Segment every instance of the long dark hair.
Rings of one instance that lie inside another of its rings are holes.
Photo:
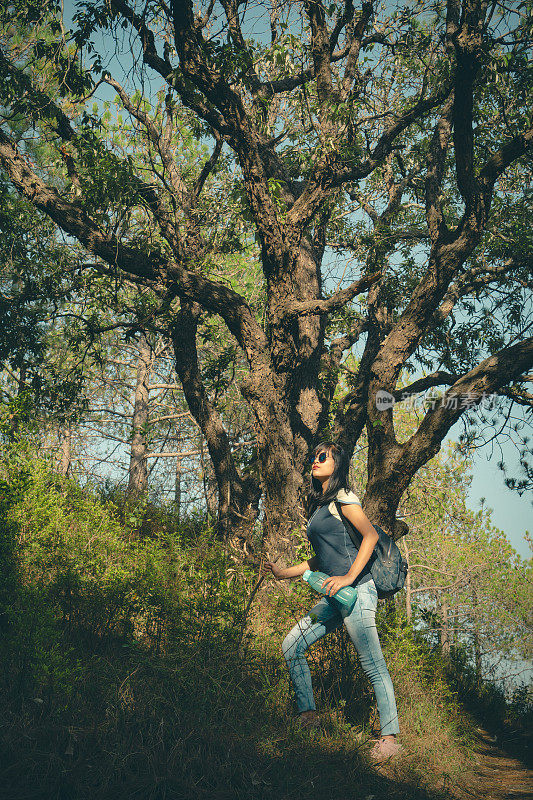
[[[327,489],[323,494],[322,489],[322,484],[316,479],[312,477],[311,482],[311,489],[307,498],[306,508],[308,519],[319,506],[326,505],[337,498],[336,497],[340,489],[349,490],[348,480],[349,462],[344,450],[333,442],[326,441],[321,443],[314,449],[314,458],[321,452],[329,452],[334,461],[334,470],[328,481]]]

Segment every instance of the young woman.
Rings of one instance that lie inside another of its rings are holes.
[[[314,700],[309,668],[304,654],[309,646],[343,623],[358,653],[361,664],[374,689],[381,726],[381,737],[372,750],[372,756],[378,761],[396,754],[401,749],[396,739],[399,730],[397,712],[392,682],[383,657],[375,623],[377,591],[368,568],[368,563],[378,538],[378,534],[364,513],[356,495],[348,489],[348,462],[342,449],[331,442],[324,442],[315,449],[312,465],[312,487],[308,500],[308,514],[307,535],[316,555],[312,559],[284,569],[272,562],[266,562],[264,570],[278,580],[300,576],[308,569],[321,571],[330,576],[322,584],[327,593],[290,632],[283,642],[282,649],[294,686],[301,725],[307,727],[318,727],[319,721]],[[332,597],[339,589],[346,586],[357,586],[357,600],[351,611]],[[336,499],[340,503],[341,512],[358,530],[363,537],[358,551],[346,531],[335,504]]]

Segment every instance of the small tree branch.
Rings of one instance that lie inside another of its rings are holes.
[[[216,140],[215,147],[212,154],[206,162],[191,192],[191,205],[195,205],[202,191],[207,179],[215,167],[223,147],[223,141],[217,131],[213,131],[213,134]]]
[[[357,295],[365,291],[382,277],[382,272],[376,272],[372,274],[361,278],[354,282],[344,289],[336,292],[326,299],[319,299],[308,301],[294,302],[284,308],[283,315],[287,317],[302,316],[306,316],[312,314],[326,314],[342,307]]]
[[[368,324],[368,320],[366,317],[359,320],[355,326],[346,334],[332,341],[329,347],[328,354],[329,358],[333,364],[338,365],[344,352],[352,347],[358,340],[362,334],[367,328]]]
[[[515,387],[507,387],[499,392],[499,394],[512,400],[518,404],[530,409],[533,409],[533,393],[528,392]]]
[[[478,265],[463,273],[456,281],[451,284],[434,316],[435,325],[441,324],[449,315],[457,303],[461,298],[490,285],[494,281],[500,280],[508,275],[510,284],[513,270],[517,267],[515,259],[507,259],[504,264],[486,265]],[[517,282],[524,286],[529,285],[522,280],[517,278]]]
[[[517,159],[526,153],[531,151],[533,147],[533,127],[523,133],[514,137],[499,150],[490,157],[480,171],[480,178],[483,184],[486,194],[492,191],[494,185],[498,177]]]
[[[447,385],[451,386],[457,382],[459,376],[442,371],[438,371],[416,381],[412,384],[402,389],[392,392],[393,395],[397,401],[422,392],[430,388],[441,385]]]
[[[104,78],[105,82],[116,90],[125,109],[136,119],[142,124],[151,142],[160,154],[164,167],[169,177],[172,188],[176,194],[179,201],[183,204],[188,194],[188,190],[182,178],[176,168],[175,160],[171,151],[164,140],[163,132],[158,128],[148,114],[144,112],[139,104],[134,103],[119,82],[114,79],[110,75],[106,74]]]
[[[145,455],[145,459],[152,458],[156,459],[163,458],[170,458],[168,457],[177,458],[183,458],[195,456],[200,455],[200,450],[192,450],[183,452],[179,451],[173,452],[150,452]]]
[[[171,414],[158,417],[152,417],[150,421],[152,425],[153,424],[161,422],[166,421],[181,419],[185,417],[189,418],[192,421],[194,421],[192,416],[190,412],[183,412],[176,414]]]
[[[207,25],[209,21],[215,5],[215,0],[210,0],[207,10],[203,17],[198,17],[195,21],[195,25],[197,29],[202,29]],[[170,8],[167,12],[167,17],[171,18]]]
[[[357,64],[361,47],[363,35],[371,17],[373,10],[373,6],[372,2],[363,2],[362,10],[353,32],[352,39],[344,71],[341,90],[341,100],[346,102],[354,86],[355,78],[357,74]],[[353,5],[350,1],[351,13],[353,18]]]

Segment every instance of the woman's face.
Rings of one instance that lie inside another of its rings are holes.
[[[323,485],[325,481],[327,481],[334,471],[335,463],[334,465],[334,460],[329,450],[322,450],[315,454],[311,470],[312,477],[318,479]]]

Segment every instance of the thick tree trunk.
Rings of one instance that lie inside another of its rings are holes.
[[[303,521],[303,493],[304,487],[302,474],[295,464],[292,450],[286,447],[284,442],[274,435],[269,435],[262,456],[262,469],[264,489],[264,512],[263,531],[266,550],[269,554],[280,553],[293,554],[297,543],[294,537],[295,532],[301,528]]]
[[[319,393],[319,378],[321,359],[324,351],[325,319],[324,315],[311,314],[295,317],[293,334],[296,356],[288,376],[289,394],[288,398],[293,436],[294,459],[297,469],[304,470],[308,465],[309,453],[317,443],[320,425],[323,420],[324,403]],[[312,244],[308,237],[303,237],[295,268],[291,276],[292,298],[296,301],[314,300],[320,298],[321,292],[320,269],[324,249]]]
[[[368,473],[366,490],[363,500],[363,507],[369,519],[382,527],[396,539],[408,532],[406,522],[396,519],[396,513],[402,496],[412,477],[407,471],[401,472],[401,466],[399,449],[393,442],[383,442],[381,432],[371,431],[367,424],[369,438]]]
[[[256,428],[258,460],[263,496],[263,536],[267,552],[272,556],[280,551],[290,553],[294,550],[293,532],[302,525],[303,474],[295,460],[294,449],[294,437],[291,425],[291,417],[287,402],[282,400],[282,392],[276,390],[274,386],[265,381],[264,391],[251,394],[248,386],[244,389],[256,418]]]
[[[148,488],[148,473],[146,456],[148,451],[147,432],[149,417],[149,381],[152,362],[152,350],[144,332],[139,337],[134,408],[132,423],[132,436],[130,454],[129,477],[127,493],[128,497],[139,499],[147,494]]]
[[[255,424],[259,470],[263,495],[263,536],[267,552],[272,556],[281,551],[290,554],[293,550],[293,533],[302,523],[303,477],[303,468],[308,450],[299,413],[291,408],[291,385],[288,379],[288,370],[284,370],[281,375],[268,370],[261,376],[254,376],[257,382],[250,381],[240,389],[248,401],[255,417]],[[294,417],[298,415],[299,445],[295,445],[295,432],[293,428]]]
[[[291,304],[319,300],[321,295],[320,266],[323,249],[305,235],[296,250],[276,259],[263,247],[263,267],[268,281],[268,349],[262,369],[252,369],[249,381],[240,388],[255,415],[258,457],[263,493],[263,532],[266,551],[271,555],[283,553],[292,558],[295,547],[294,531],[300,529],[303,521],[303,500],[306,489],[304,475],[308,468],[309,454],[317,442],[324,408],[319,386],[320,362],[324,347],[325,320],[323,315],[312,313],[300,315],[291,311]]]

